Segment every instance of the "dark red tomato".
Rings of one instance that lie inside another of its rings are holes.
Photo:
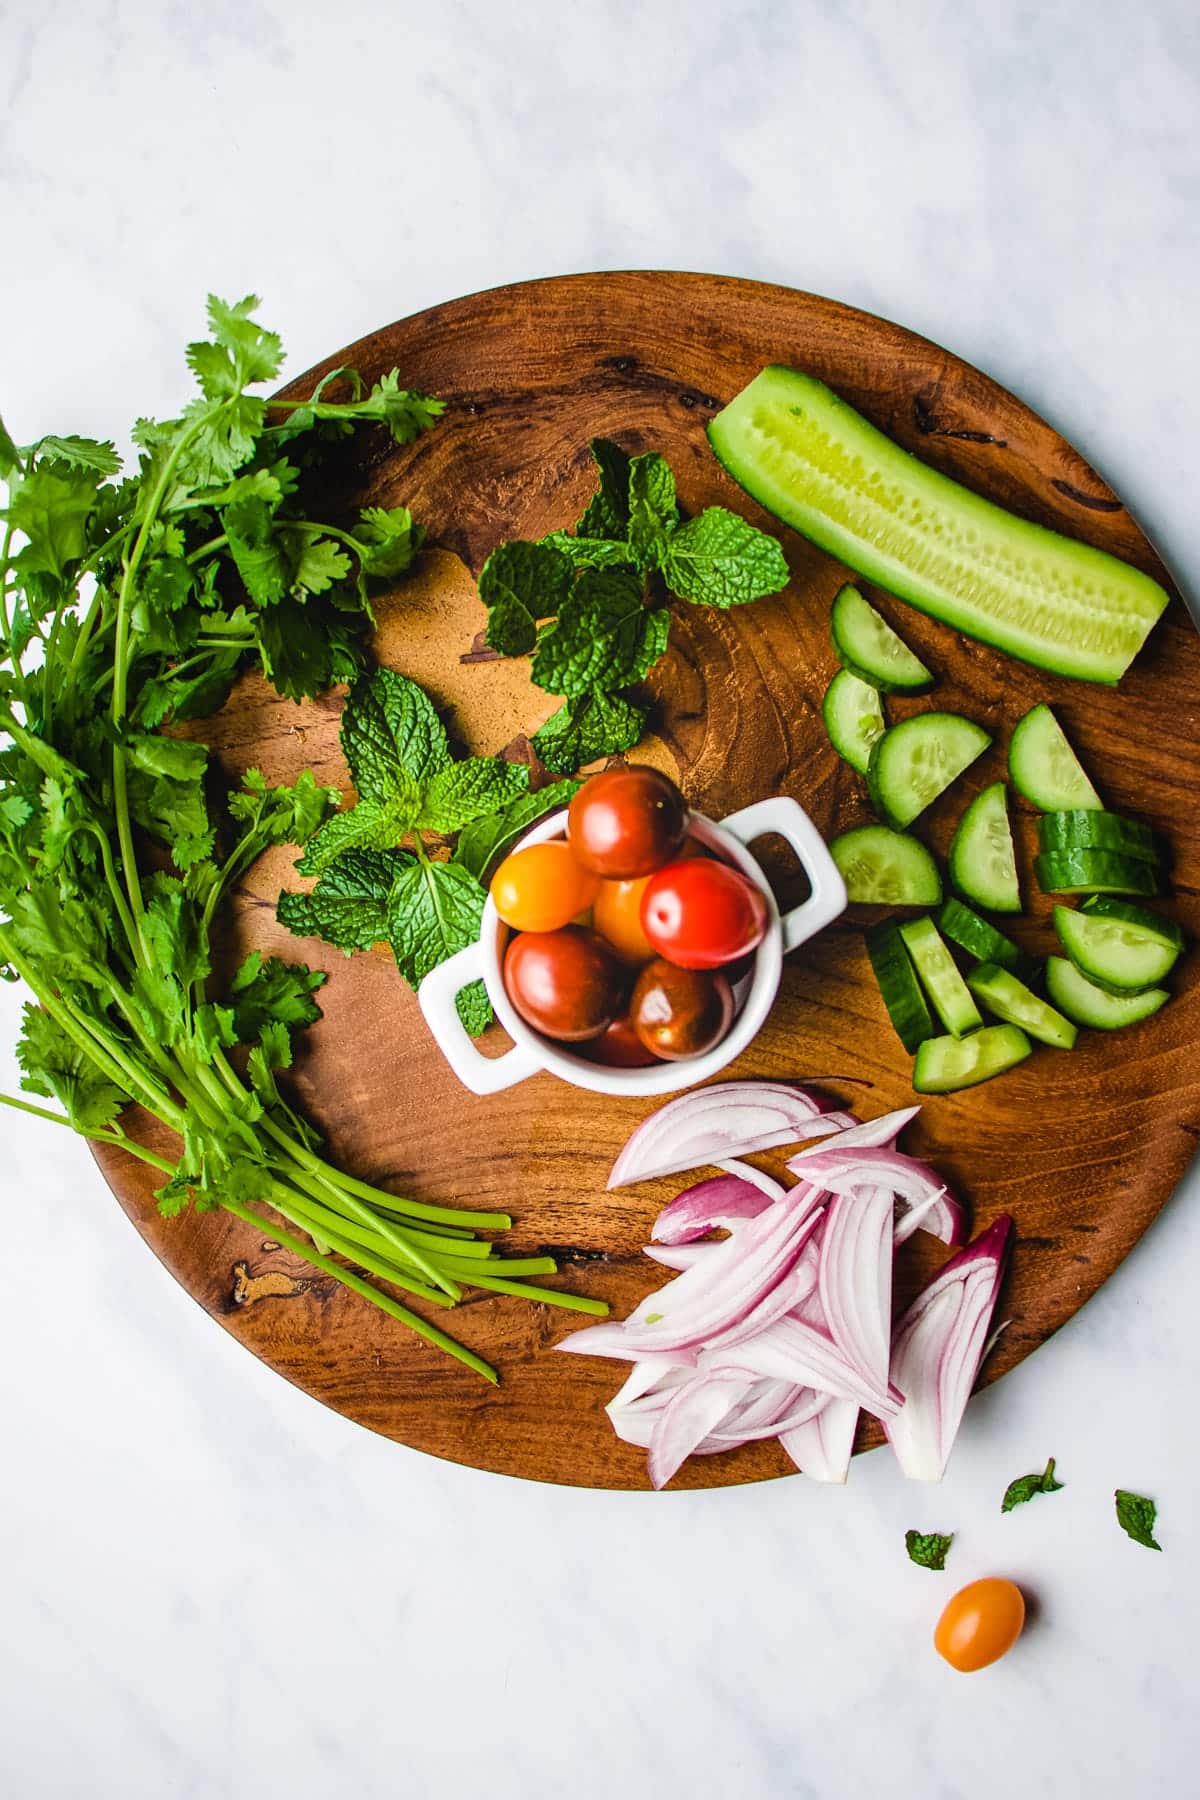
[[[531,1026],[548,1037],[565,1042],[578,1042],[599,1036],[624,1009],[628,977],[616,955],[596,931],[574,924],[552,932],[523,932],[513,937],[506,951],[503,972],[506,991],[518,1013]]]
[[[642,896],[641,917],[642,929],[657,953],[682,967],[692,969],[715,969],[743,958],[761,943],[769,924],[769,909],[760,889],[737,870],[712,858],[694,858],[671,863],[652,878]]]
[[[686,833],[688,809],[680,790],[667,776],[648,766],[628,765],[607,770],[589,778],[571,800],[568,816],[568,839],[578,862],[595,874],[611,880],[628,880],[646,875],[661,868],[677,855]]]
[[[617,1019],[599,1036],[589,1041],[583,1048],[583,1054],[593,1061],[607,1066],[619,1068],[633,1068],[650,1066],[659,1060],[640,1040],[628,1015],[624,1015]]]
[[[658,957],[641,971],[635,984],[630,1004],[630,1018],[639,1040],[658,1057],[667,1060],[680,1060],[702,1054],[717,1045],[727,1032],[733,1016],[733,999],[729,982],[722,974],[686,969]]]

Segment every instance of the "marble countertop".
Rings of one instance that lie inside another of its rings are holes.
[[[1200,1566],[1193,1502],[1200,1464],[1190,1423],[1200,1186],[1193,1175],[1132,1258],[1056,1340],[974,1405],[943,1488],[908,1488],[882,1454],[860,1460],[845,1492],[789,1481],[741,1490],[650,1497],[542,1489],[441,1464],[369,1436],[267,1373],[200,1313],[153,1260],[111,1201],[82,1144],[6,1113],[0,1182],[6,1243],[0,1367],[0,1790],[18,1800],[219,1800],[229,1796],[655,1796],[992,1799],[1036,1786],[1061,1798],[1193,1792],[1200,1740],[1192,1667]],[[0,18],[0,177],[7,252],[0,292],[0,405],[19,439],[53,429],[109,435],[135,412],[172,413],[205,290],[262,293],[298,370],[378,324],[459,292],[561,270],[640,266],[708,268],[808,287],[900,320],[979,364],[1052,419],[1123,493],[1188,587],[1200,569],[1194,462],[1200,352],[1191,314],[1200,268],[1200,23],[1186,0],[1117,7],[848,3],[526,4],[212,0],[200,9],[125,0],[91,8],[16,0]],[[1011,1574],[1036,1598],[1033,1628],[1006,1662],[966,1683],[933,1657],[928,1635],[949,1588],[988,1571]],[[1115,1529],[1110,1492],[1119,1483],[1159,1497],[1163,1556],[1137,1549]],[[1001,1519],[1003,1486],[1054,1453],[1067,1490]],[[946,1577],[910,1566],[902,1548],[906,1526],[959,1533]],[[9,1090],[19,994],[0,992],[1,1082]]]

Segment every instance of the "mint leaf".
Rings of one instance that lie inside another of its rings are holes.
[[[575,780],[562,780],[548,785],[534,793],[526,793],[502,810],[478,819],[465,827],[459,837],[453,860],[464,867],[481,882],[489,866],[506,854],[519,837],[538,819],[557,808],[566,806],[581,784]]]
[[[1115,1494],[1115,1504],[1117,1520],[1123,1530],[1136,1543],[1158,1551],[1162,1548],[1153,1535],[1157,1509],[1154,1501],[1126,1490],[1116,1489]]]
[[[954,1534],[922,1534],[910,1529],[905,1534],[906,1549],[910,1560],[920,1566],[937,1571],[944,1570],[946,1557],[953,1541]]]
[[[649,711],[618,696],[598,690],[569,700],[535,734],[531,742],[542,764],[552,773],[566,775],[599,758],[620,753],[633,747],[642,734]]]
[[[446,732],[428,696],[416,683],[389,669],[380,669],[356,682],[347,700],[341,727],[341,743],[359,796],[382,801],[408,795],[451,763]]]
[[[381,851],[352,849],[337,858],[323,874],[310,894],[285,892],[280,895],[277,912],[280,923],[299,937],[320,937],[348,953],[368,948],[389,938],[393,895],[398,883],[416,859],[409,853],[397,850]]]
[[[665,538],[659,565],[669,590],[692,603],[726,608],[747,603],[782,589],[789,581],[789,570],[778,540],[722,507],[710,507]]]
[[[555,622],[541,633],[532,669],[533,680],[547,691],[577,698],[595,688],[621,688],[641,679],[665,651],[669,629],[667,610],[646,608],[640,576],[619,570],[586,570],[563,605]]]
[[[664,540],[674,530],[679,517],[674,476],[665,458],[656,451],[633,458],[629,470],[629,509],[628,540],[644,566],[660,561]]]
[[[396,847],[414,822],[414,812],[420,793],[414,786],[409,795],[384,801],[364,799],[347,809],[334,814],[308,842],[304,855],[296,864],[297,872],[306,875],[319,875],[347,850],[354,848],[384,850]]]
[[[299,964],[289,964],[276,957],[265,958],[255,950],[246,957],[230,983],[229,994],[237,1037],[241,1042],[252,1043],[264,1038],[270,1026],[288,1029],[309,1026],[323,1015],[314,995],[326,978],[324,973]],[[277,1032],[271,1042],[278,1053],[279,1043]],[[277,1061],[271,1066],[288,1066]]]
[[[485,895],[483,888],[466,869],[455,863],[423,860],[410,863],[400,874],[390,898],[390,940],[401,973],[415,990],[430,970],[479,937]],[[475,983],[458,996],[458,1010],[466,1029],[476,1035],[491,1021],[491,1008],[480,983]]]
[[[536,643],[536,621],[556,613],[569,593],[572,576],[571,562],[558,550],[546,544],[515,540],[499,545],[486,560],[479,578],[479,596],[489,611],[487,641],[490,647],[507,656],[529,653]]]
[[[424,788],[415,827],[442,833],[454,833],[472,821],[506,806],[523,794],[528,787],[529,771],[525,765],[497,758],[469,758],[451,764],[432,778]]]
[[[547,534],[540,542],[553,548],[568,559],[576,570],[592,567],[615,567],[636,565],[638,559],[632,547],[625,540],[577,536],[561,531]]]
[[[23,1031],[15,1052],[22,1072],[21,1088],[29,1092],[59,1100],[75,1130],[86,1133],[108,1129],[128,1102],[129,1096],[109,1081],[49,1014],[29,1003],[23,1010]]]
[[[630,455],[611,440],[597,437],[589,448],[599,476],[599,487],[577,524],[576,535],[581,538],[602,539],[624,539],[629,525]]]
[[[1061,1490],[1064,1484],[1054,1478],[1055,1458],[1050,1458],[1042,1474],[1031,1474],[1012,1480],[1005,1492],[1001,1506],[1002,1513],[1010,1512],[1015,1506],[1026,1503],[1039,1494],[1046,1494]]]

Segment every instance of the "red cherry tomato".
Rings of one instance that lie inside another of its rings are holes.
[[[714,969],[736,961],[755,949],[766,934],[770,915],[766,900],[760,889],[740,872],[712,858],[695,858],[671,863],[652,877],[642,898],[641,921],[644,932],[657,953],[682,967],[693,969]]]
[[[625,765],[591,776],[571,799],[568,816],[568,838],[580,864],[606,879],[627,880],[653,873],[677,855],[686,833],[688,809],[680,790],[667,776],[648,766]]]
[[[715,1046],[725,1036],[733,1017],[732,989],[723,974],[686,969],[659,957],[643,968],[634,986],[628,1013],[639,1040],[658,1057],[667,1060],[680,1060],[702,1054]]]
[[[604,1065],[619,1068],[631,1068],[651,1066],[659,1060],[640,1040],[627,1014],[614,1021],[602,1034],[586,1043],[582,1052],[591,1060]]]
[[[515,850],[499,864],[491,881],[490,892],[500,918],[517,931],[548,932],[564,926],[592,905],[600,884],[598,878],[580,866],[566,841],[555,840]]]
[[[517,1012],[531,1026],[548,1037],[570,1043],[597,1037],[623,1010],[629,977],[608,944],[594,931],[582,926],[569,925],[551,932],[525,932],[514,937],[506,949],[503,971],[505,988]]]
[[[1010,1650],[1022,1631],[1025,1615],[1025,1603],[1020,1589],[1008,1579],[986,1578],[968,1584],[948,1602],[935,1628],[934,1645],[939,1654],[960,1672],[972,1672],[993,1663]]]

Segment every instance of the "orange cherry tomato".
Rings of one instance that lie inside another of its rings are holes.
[[[517,931],[550,932],[568,924],[592,905],[600,884],[598,878],[578,864],[567,841],[557,840],[516,849],[500,863],[492,879],[490,892],[501,920]]]
[[[652,959],[656,953],[642,929],[640,913],[643,894],[651,878],[647,876],[616,881],[601,881],[593,906],[593,923],[624,960],[639,965]]]
[[[1023,1630],[1025,1606],[1021,1591],[1012,1581],[999,1578],[984,1578],[969,1584],[958,1592],[947,1604],[935,1628],[934,1647],[955,1670],[971,1672],[990,1665],[1010,1650]]]

